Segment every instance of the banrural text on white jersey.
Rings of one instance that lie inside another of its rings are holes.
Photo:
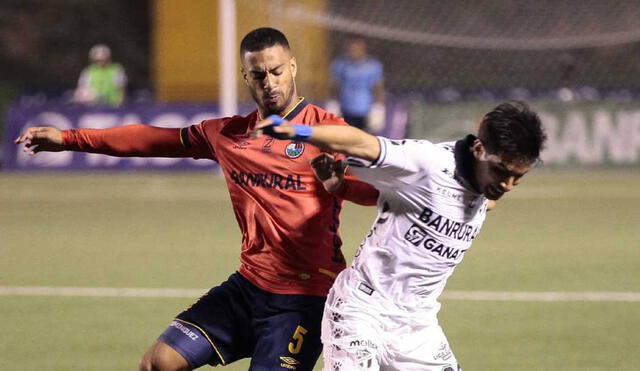
[[[352,283],[360,281],[374,290],[391,305],[387,308],[381,303],[382,311],[408,310],[433,315],[441,308],[437,300],[444,288],[447,280],[479,232],[485,218],[488,200],[476,191],[461,175],[461,169],[457,169],[454,151],[456,142],[434,144],[426,140],[394,140],[378,137],[381,147],[380,157],[373,163],[353,158],[347,159],[353,173],[359,178],[375,186],[380,192],[377,220],[357,251],[354,262],[341,278]],[[462,166],[461,159],[466,159],[467,165],[473,160],[466,144],[458,156],[458,167]]]

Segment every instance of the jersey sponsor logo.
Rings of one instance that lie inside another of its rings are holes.
[[[376,343],[369,339],[358,339],[350,341],[349,346],[352,347],[359,347],[376,349],[378,348]]]
[[[296,141],[291,141],[285,148],[285,155],[290,158],[294,159],[300,157],[304,151],[305,148],[304,143]]]
[[[230,175],[235,184],[242,186],[246,186],[268,188],[287,190],[306,190],[306,187],[302,183],[300,174],[290,174],[286,175],[261,173],[250,173],[232,171]]]
[[[405,234],[404,239],[416,246],[423,245],[425,249],[431,252],[450,259],[455,259],[464,252],[459,249],[446,246],[435,239],[425,230],[414,223]]]
[[[469,242],[473,240],[479,233],[480,228],[470,225],[451,220],[434,212],[426,206],[419,217],[420,221],[424,222],[427,227],[445,236],[459,240]]]

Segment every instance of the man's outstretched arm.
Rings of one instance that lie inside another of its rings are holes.
[[[374,162],[378,157],[380,153],[380,143],[376,137],[363,131],[351,126],[337,125],[324,125],[308,126],[291,123],[271,116],[257,124],[254,130],[254,136],[258,136],[264,133],[279,139],[292,139],[305,141],[315,145],[324,150],[332,152],[337,152]]]
[[[182,144],[181,137],[181,129],[161,128],[152,126],[137,124],[104,129],[78,129],[62,130],[52,127],[33,127],[29,129],[15,140],[16,144],[24,143],[24,151],[30,155],[34,155],[41,151],[57,152],[66,150],[97,153],[121,157],[192,157],[191,151]]]

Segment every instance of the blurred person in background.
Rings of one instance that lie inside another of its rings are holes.
[[[259,28],[248,33],[241,42],[240,51],[244,80],[258,108],[247,115],[212,119],[184,128],[163,128],[146,125],[128,125],[106,129],[74,129],[61,131],[52,127],[31,127],[17,139],[15,144],[25,143],[25,151],[32,155],[42,151],[82,151],[124,157],[188,157],[208,159],[218,162],[224,176],[242,236],[240,267],[228,280],[213,288],[190,307],[178,315],[142,358],[139,370],[190,370],[206,365],[225,365],[244,358],[251,358],[250,370],[292,369],[299,371],[312,370],[321,352],[320,325],[326,296],[338,273],[346,267],[341,250],[342,243],[338,229],[343,198],[367,206],[377,202],[378,190],[339,171],[339,181],[330,173],[318,181],[309,163],[321,154],[321,150],[298,141],[275,141],[271,138],[249,138],[257,122],[270,115],[276,115],[312,126],[321,122],[348,127],[343,120],[308,102],[298,95],[295,82],[297,66],[284,33],[271,28]],[[197,222],[194,233],[203,226]],[[176,260],[181,257],[177,249]]]
[[[378,60],[368,55],[365,40],[358,38],[348,39],[345,45],[345,53],[333,61],[331,65],[331,79],[330,83],[332,98],[327,105],[327,110],[341,115],[347,123],[360,129],[371,132],[378,132],[384,127],[385,117],[383,74],[383,66]]]
[[[112,62],[111,57],[111,50],[107,45],[101,44],[97,44],[90,49],[89,54],[90,65],[83,69],[79,78],[77,87],[74,93],[73,101],[77,103],[93,106],[102,106],[117,107],[121,105],[124,101],[127,78],[124,69],[120,64]]]

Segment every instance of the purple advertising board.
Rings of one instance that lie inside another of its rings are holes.
[[[93,169],[134,170],[138,169],[159,170],[211,170],[217,166],[213,161],[204,159],[197,160],[189,158],[147,158],[133,157],[125,158],[78,152],[40,153],[36,156],[29,156],[22,150],[22,146],[16,146],[12,141],[29,127],[36,126],[53,126],[62,130],[76,128],[107,128],[124,125],[141,123],[166,128],[178,128],[198,123],[206,119],[219,117],[216,106],[209,104],[177,104],[165,105],[157,104],[129,105],[119,108],[90,108],[81,106],[64,104],[47,104],[34,107],[27,107],[16,104],[9,107],[6,117],[6,128],[4,136],[2,166],[3,170],[23,171],[42,170],[89,170]],[[407,118],[406,109],[402,104],[389,104],[387,110],[387,125],[381,134],[391,137],[403,137]],[[242,104],[240,114],[248,113],[255,107],[251,104]]]
[[[157,104],[129,105],[117,109],[107,108],[90,108],[74,105],[49,104],[32,108],[15,105],[8,108],[4,138],[3,170],[41,170],[98,169],[131,170],[138,169],[161,170],[210,170],[217,165],[211,160],[197,160],[189,158],[143,158],[137,157],[123,158],[78,152],[40,153],[36,156],[29,156],[23,152],[21,146],[17,146],[11,142],[30,126],[54,126],[60,129],[85,128],[107,128],[124,125],[142,123],[159,127],[172,128],[184,127],[211,118],[218,117],[215,106],[202,104],[183,104],[161,105]]]

